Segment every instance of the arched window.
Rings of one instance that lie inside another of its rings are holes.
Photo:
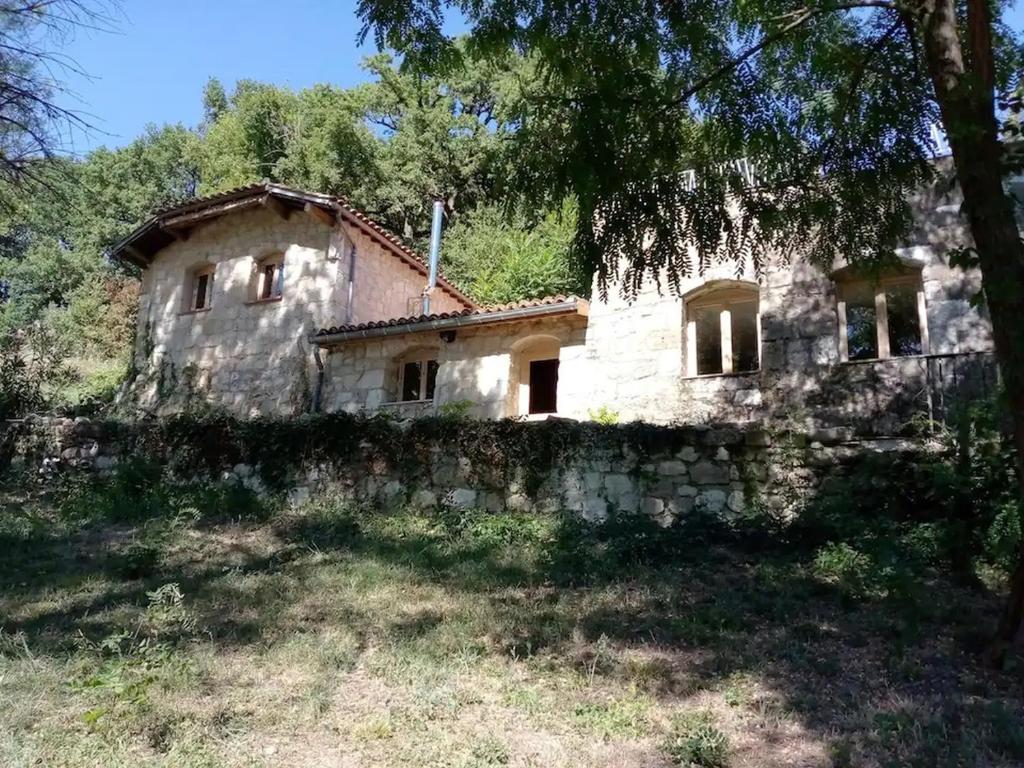
[[[521,415],[534,415],[556,413],[558,409],[558,392],[560,343],[553,337],[542,336],[523,340],[514,347],[512,384],[518,400],[515,412]]]
[[[186,283],[186,296],[188,300],[186,310],[195,312],[209,310],[212,305],[213,285],[215,269],[214,265],[204,265],[189,271]]]
[[[837,314],[838,318],[840,359],[844,361],[868,360],[928,354],[929,345],[925,294],[919,268],[909,266],[891,271],[887,275],[866,279],[847,269],[837,271],[833,276],[837,283],[838,292]]]
[[[408,353],[399,360],[398,383],[399,400],[403,402],[420,401],[432,401],[435,395],[437,374],[439,369],[438,358],[438,353],[436,349],[422,349]]]
[[[283,294],[284,272],[284,254],[279,253],[264,258],[258,261],[254,270],[251,291],[251,301],[259,302],[280,300]]]
[[[760,326],[758,289],[755,284],[736,281],[716,281],[698,289],[690,294],[685,303],[687,334],[687,371],[689,376],[717,375],[757,371],[760,365]]]

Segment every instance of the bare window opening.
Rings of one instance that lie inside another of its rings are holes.
[[[283,293],[284,271],[283,255],[278,255],[259,261],[255,277],[254,301],[267,301],[281,298]]]
[[[418,352],[415,357],[410,357],[401,365],[400,374],[400,400],[405,402],[435,399],[436,381],[439,365],[434,351]]]
[[[838,311],[840,327],[840,358],[846,361],[882,359],[928,354],[928,335],[925,299],[920,277],[904,275],[871,283],[863,281],[841,284],[839,294]]]
[[[559,363],[559,359],[530,360],[529,369],[529,414],[557,413],[557,392]]]
[[[192,311],[202,311],[210,308],[212,303],[212,295],[214,272],[214,267],[203,267],[192,272],[190,276],[189,299],[188,309]]]
[[[721,309],[709,307],[694,309],[694,320],[696,327],[696,337],[697,375],[719,374],[723,372],[721,336]]]
[[[846,336],[848,348],[848,360],[874,359],[878,357],[877,334],[877,322],[874,292],[863,287],[852,290],[846,304]]]
[[[905,356],[922,354],[921,320],[918,315],[917,291],[912,285],[903,284],[890,286],[885,292],[890,352],[893,356]]]
[[[705,292],[687,302],[687,368],[689,375],[696,376],[752,372],[758,370],[760,363],[760,328],[757,288],[733,284]]]

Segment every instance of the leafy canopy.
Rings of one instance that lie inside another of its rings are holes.
[[[889,0],[807,3],[784,0],[605,0],[537,2],[518,0],[360,0],[363,34],[403,52],[407,69],[435,73],[460,66],[465,54],[441,32],[445,10],[461,12],[471,27],[468,49],[478,56],[501,55],[510,48],[530,57],[540,72],[524,91],[515,116],[517,157],[510,183],[524,198],[549,204],[574,194],[580,208],[575,243],[583,262],[608,274],[624,263],[627,290],[635,290],[646,272],[657,277],[665,268],[672,284],[722,258],[762,268],[769,252],[791,258],[796,248],[825,266],[845,257],[869,261],[887,259],[911,227],[910,193],[934,176],[935,127],[940,120],[918,37],[907,10]],[[996,20],[997,85],[1005,89],[1020,63],[1020,45],[1000,19],[1009,2],[992,2]],[[752,161],[754,185],[738,162],[742,157]]]

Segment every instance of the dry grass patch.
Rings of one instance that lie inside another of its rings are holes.
[[[0,766],[158,766],[169,768],[283,766],[580,767],[951,766],[1024,763],[1021,668],[998,674],[978,667],[970,643],[997,598],[927,577],[928,604],[866,594],[852,601],[827,578],[818,577],[814,557],[703,546],[668,563],[638,563],[615,572],[587,571],[587,541],[568,540],[557,519],[471,517],[454,524],[443,516],[361,516],[323,504],[295,512],[241,516],[219,493],[188,495],[187,512],[119,522],[69,515],[65,504],[25,495],[10,499],[0,534],[8,556],[0,565]]]

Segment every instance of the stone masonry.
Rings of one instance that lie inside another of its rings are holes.
[[[289,481],[274,490],[294,504],[325,493],[360,507],[391,510],[406,506],[426,510],[443,506],[499,512],[570,512],[597,523],[614,514],[643,514],[665,526],[703,514],[725,522],[759,508],[783,517],[796,514],[804,501],[822,491],[829,478],[844,475],[851,464],[866,455],[909,453],[926,450],[923,444],[902,440],[855,440],[847,430],[823,430],[810,435],[774,434],[749,426],[647,428],[642,436],[628,427],[588,427],[552,422],[517,425],[525,438],[530,430],[568,430],[573,442],[547,467],[523,465],[501,468],[447,439],[411,437],[410,427],[393,424],[391,437],[372,439],[369,431],[344,461],[307,462],[297,456],[281,456],[274,462],[288,469]],[[68,472],[111,472],[128,459],[146,458],[139,446],[152,445],[144,439],[152,424],[117,425],[80,419],[38,418],[0,428],[0,472],[6,463],[44,478]],[[260,465],[241,461],[214,468],[212,479],[240,484],[260,494],[269,492]],[[420,459],[414,466],[395,461],[394,446],[414,442]],[[322,433],[323,425],[314,418],[305,427],[313,440]]]

